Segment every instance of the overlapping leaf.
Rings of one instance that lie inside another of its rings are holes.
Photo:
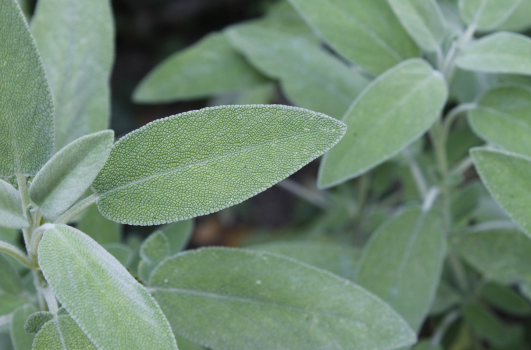
[[[518,7],[520,4],[521,0],[459,0],[459,7],[461,15],[465,22],[469,24],[473,23],[481,30],[490,30],[497,27],[507,20]]]
[[[0,226],[13,229],[20,229],[27,228],[29,224],[24,214],[20,193],[10,184],[0,179]]]
[[[35,335],[25,332],[24,327],[26,320],[30,315],[36,311],[34,307],[30,304],[26,304],[17,309],[13,314],[10,327],[10,334],[13,345],[15,350],[32,350],[32,346]]]

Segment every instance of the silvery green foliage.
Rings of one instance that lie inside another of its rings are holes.
[[[35,336],[32,349],[37,350],[49,350],[53,349],[68,350],[75,350],[79,349],[90,350],[96,350],[98,349],[90,340],[83,331],[69,315],[53,315],[53,319],[44,324]]]
[[[477,26],[478,29],[483,30],[490,30],[494,29],[503,23],[517,9],[521,2],[521,0],[459,0],[459,10],[464,21],[468,24],[472,23]]]
[[[27,318],[36,311],[33,305],[27,304],[22,306],[15,311],[12,316],[10,328],[10,334],[13,345],[15,350],[31,350],[34,338],[34,335],[26,332],[25,329],[25,323]]]
[[[10,184],[0,179],[0,221],[2,222],[2,226],[13,229],[20,229],[28,227],[29,225],[24,215],[24,209],[22,206],[22,201],[19,192]]]

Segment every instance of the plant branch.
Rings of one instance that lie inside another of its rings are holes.
[[[6,242],[2,241],[0,241],[0,252],[3,252],[11,256],[17,260],[23,265],[28,268],[33,269],[38,269],[38,265],[32,263],[26,255],[26,254],[16,247]]]
[[[313,191],[290,179],[286,179],[276,184],[281,188],[319,207],[323,209],[329,209],[331,206],[331,204],[327,198],[322,194],[316,191]]]
[[[403,153],[408,160],[410,171],[414,179],[420,194],[423,199],[425,198],[428,190],[428,186],[424,176],[415,158],[407,148]]]
[[[55,224],[67,224],[74,218],[84,210],[96,202],[99,198],[99,194],[95,193],[82,200],[76,204],[67,211],[60,216],[55,222]]]
[[[434,334],[431,339],[430,343],[429,350],[434,350],[440,345],[443,338],[449,328],[461,315],[460,310],[454,310],[446,315],[437,328]]]

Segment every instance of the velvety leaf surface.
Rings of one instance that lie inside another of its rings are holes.
[[[28,333],[37,334],[44,325],[49,321],[54,320],[54,314],[50,312],[46,311],[40,311],[32,314],[27,318],[24,326],[24,330]]]
[[[26,304],[17,309],[13,314],[10,327],[10,334],[13,345],[15,350],[32,350],[32,344],[34,339],[34,335],[26,332],[25,333],[24,326],[27,318],[36,311],[34,307],[30,304]]]
[[[507,20],[510,15],[517,9],[520,4],[521,0],[459,0],[459,8],[462,17],[467,24],[476,23],[478,30],[486,30],[493,29],[497,27]]]
[[[19,275],[15,269],[4,256],[3,254],[0,254],[0,290],[5,293],[14,296],[18,295],[22,292],[23,288]]]
[[[425,212],[418,208],[409,208],[398,216],[389,220],[372,235],[359,261],[356,282],[361,286],[374,293],[400,313],[414,330],[418,330],[430,309],[436,293],[442,271],[446,248],[444,232],[442,228],[442,221],[438,212],[434,211]]]
[[[67,210],[90,186],[104,165],[110,153],[114,138],[114,133],[111,129],[84,136],[70,143],[53,156],[38,173],[33,180],[29,189],[30,199],[40,207],[45,217],[55,217]]]
[[[39,0],[32,20],[31,27],[45,66],[47,76],[52,92],[55,109],[55,151],[59,150],[69,143],[82,136],[108,128],[110,117],[110,94],[109,79],[114,56],[114,28],[110,0],[92,0],[88,1],[66,0]]]
[[[246,61],[242,55],[233,49],[224,33],[215,33],[209,35],[196,44],[172,55],[159,65],[144,78],[134,92],[134,101],[142,103],[167,102],[205,97],[222,92],[239,90],[264,83],[266,79],[251,66]]]
[[[34,175],[48,159],[52,151],[54,140],[54,124],[52,99],[42,63],[33,38],[30,33],[28,26],[16,0],[5,0],[0,3],[0,11],[2,18],[0,25],[0,147],[0,176],[10,176],[18,172],[27,175]]]
[[[234,26],[226,32],[233,45],[242,52],[249,61],[266,75],[274,79],[279,79],[284,92],[291,101],[298,106],[326,114],[336,118],[341,118],[357,95],[367,86],[368,80],[312,41],[304,37],[287,34],[275,29],[270,29],[258,24],[249,24]]]
[[[469,112],[469,117],[471,125],[475,133],[486,141],[509,151],[531,156],[531,87],[527,87],[523,86],[503,86],[492,89],[482,96],[478,103],[478,107]]]
[[[65,225],[56,225],[46,231],[40,243],[38,253],[40,266],[46,279],[60,302],[93,343],[101,350],[168,349],[176,350],[177,346],[168,322],[155,301],[149,294],[115,258],[88,236],[76,229]]]
[[[483,182],[491,194],[496,200],[507,212],[512,219],[525,230],[527,234],[531,234],[531,218],[527,209],[531,206],[531,185],[529,181],[531,174],[531,159],[515,154],[484,148],[478,148],[471,151],[475,166]]]
[[[501,73],[514,74],[531,75],[531,55],[528,54],[531,50],[531,38],[520,34],[504,32],[499,32],[484,37],[470,45],[460,57],[456,61],[456,65],[464,69],[493,73]]]
[[[102,214],[114,221],[136,225],[151,225],[176,221],[210,213],[238,203],[262,191],[291,174],[322,154],[339,141],[345,131],[344,124],[328,116],[299,108],[275,105],[251,105],[207,108],[157,120],[125,136],[116,143],[106,164],[93,184],[93,190],[101,195],[97,205]]]
[[[98,350],[98,348],[94,345],[83,331],[70,316],[65,315],[61,316],[55,315],[53,319],[47,322],[40,330],[35,337],[33,350]],[[119,337],[120,333],[115,335]]]
[[[24,215],[20,193],[10,184],[0,179],[0,226],[13,229],[21,229],[30,226]]]
[[[358,65],[372,75],[378,75],[402,61],[420,54],[419,50],[402,26],[391,9],[386,0],[289,0],[297,10],[306,22],[310,25],[337,51],[345,57]]]
[[[150,281],[150,290],[165,312],[175,332],[207,347],[218,350],[271,349],[321,349],[329,347],[336,349],[392,349],[412,344],[415,340],[415,336],[404,321],[388,306],[363,289],[348,281],[323,271],[277,255],[252,251],[218,248],[209,248],[183,253],[165,260],[154,272]]]
[[[91,237],[100,244],[115,243],[119,242],[121,238],[121,224],[115,222],[107,219],[100,213],[97,207],[94,205],[88,208],[76,227]]]
[[[391,69],[373,81],[353,103],[343,118],[348,127],[345,137],[329,152],[325,156],[321,165],[318,184],[322,188],[334,186],[359,175],[399,153],[403,149],[420,137],[433,123],[439,115],[445,103],[448,94],[446,84],[441,74],[433,70],[426,61],[418,59],[411,59]]]
[[[185,249],[190,239],[193,232],[193,227],[194,225],[193,220],[183,220],[185,221],[180,221],[160,227],[159,230],[163,232],[168,240],[170,248],[170,254],[174,254],[179,252]]]

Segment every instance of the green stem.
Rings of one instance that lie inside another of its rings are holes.
[[[415,181],[417,188],[423,199],[425,198],[428,190],[428,186],[423,174],[415,158],[407,148],[403,153],[408,160],[410,171]]]
[[[447,141],[451,126],[458,116],[459,117],[463,113],[473,109],[477,108],[477,103],[467,103],[465,104],[461,104],[455,107],[447,114],[443,124],[443,128],[440,137],[442,138],[441,142],[445,143],[446,145]]]
[[[33,269],[38,269],[38,266],[30,261],[30,260],[26,255],[26,254],[16,247],[8,243],[1,241],[0,242],[0,252],[3,252],[11,256],[17,260],[23,265],[28,268]]]
[[[358,195],[358,216],[362,214],[361,213],[367,201],[370,189],[370,173],[366,173],[361,176],[359,180]]]
[[[306,200],[314,205],[323,209],[329,209],[331,206],[331,204],[327,198],[322,194],[316,191],[311,190],[294,181],[290,179],[286,179],[276,184],[281,188],[299,197]]]
[[[95,203],[99,198],[99,194],[95,193],[82,200],[72,207],[67,211],[60,216],[55,222],[55,224],[66,224],[91,205]]]
[[[430,344],[428,350],[434,350],[440,345],[443,338],[449,328],[461,315],[460,310],[454,310],[446,315],[437,328],[434,334],[431,339]]]

